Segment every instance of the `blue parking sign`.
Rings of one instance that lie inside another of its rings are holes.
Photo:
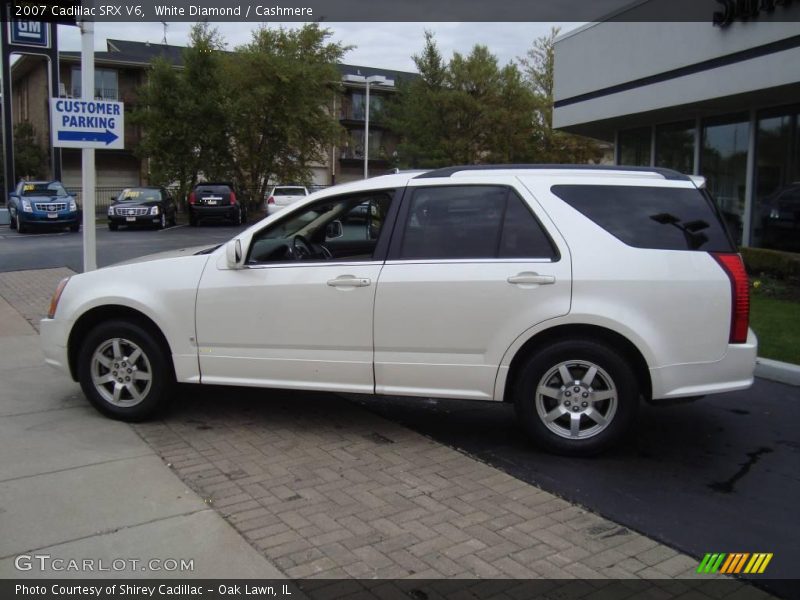
[[[10,30],[10,40],[11,44],[16,45],[32,46],[43,48],[49,48],[50,44],[49,35],[49,24],[36,21],[13,20],[9,22]]]

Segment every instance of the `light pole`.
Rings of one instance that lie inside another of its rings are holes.
[[[343,78],[345,82],[364,83],[366,88],[365,101],[365,117],[364,140],[364,179],[368,179],[369,142],[369,126],[370,106],[369,102],[370,90],[370,84],[387,85],[394,85],[394,80],[388,80],[385,76],[381,75],[365,76],[348,74]]]

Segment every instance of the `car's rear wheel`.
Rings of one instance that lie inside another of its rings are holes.
[[[636,375],[624,357],[611,347],[595,341],[566,340],[549,346],[530,357],[522,367],[514,389],[514,399],[518,417],[533,441],[548,451],[570,455],[592,455],[605,450],[619,441],[632,424],[638,408],[639,392]]]
[[[114,223],[108,223],[108,229],[111,231],[117,231],[118,229],[118,225]]]
[[[190,213],[189,218],[189,225],[192,227],[196,227],[198,223],[197,217],[194,215]]]
[[[238,226],[242,224],[243,223],[242,210],[241,208],[237,208],[239,209],[236,211],[232,220],[234,225]]]
[[[81,386],[88,399],[102,413],[113,418],[126,421],[139,421],[148,417],[165,402],[174,383],[174,376],[168,352],[151,332],[137,323],[121,320],[112,320],[98,325],[89,333],[81,346],[78,363],[78,373]]]

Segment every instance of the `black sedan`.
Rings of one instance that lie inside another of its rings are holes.
[[[108,228],[114,232],[121,225],[131,226],[142,225],[154,226],[162,229],[166,227],[175,225],[176,221],[177,206],[174,200],[166,189],[158,187],[136,187],[124,189],[108,208]]]

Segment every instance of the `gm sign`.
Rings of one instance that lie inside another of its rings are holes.
[[[31,46],[43,48],[49,48],[50,44],[49,35],[49,24],[36,21],[31,21],[11,20],[9,24],[11,32],[10,35],[10,43],[14,45]]]

